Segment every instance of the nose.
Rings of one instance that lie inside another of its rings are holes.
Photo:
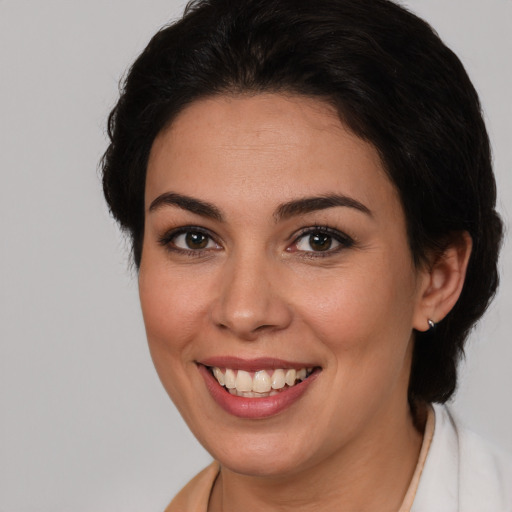
[[[286,291],[278,265],[262,256],[248,255],[228,258],[220,278],[219,292],[212,308],[212,320],[218,328],[228,331],[240,339],[251,341],[255,340],[263,334],[286,329],[292,321],[292,311],[291,307],[284,298]]]

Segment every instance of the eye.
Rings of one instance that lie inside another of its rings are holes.
[[[189,228],[183,228],[169,232],[160,239],[160,244],[173,251],[187,253],[198,253],[202,251],[222,248],[215,241],[211,235],[201,229],[191,227]]]
[[[174,237],[172,241],[175,246],[182,249],[194,250],[198,250],[217,247],[216,245],[210,237],[204,233],[196,231],[189,231],[180,234]]]
[[[322,232],[318,232],[307,235],[304,235],[297,240],[296,246],[298,250],[305,251],[315,251],[322,252],[330,250],[333,246],[339,245],[339,243],[330,235]]]
[[[307,253],[326,253],[325,255],[335,253],[345,248],[352,246],[354,242],[351,238],[337,230],[325,227],[316,227],[305,230],[297,237],[292,245],[288,250],[292,252],[300,251]]]

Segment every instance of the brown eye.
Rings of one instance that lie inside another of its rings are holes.
[[[288,250],[292,252],[299,252],[311,255],[316,255],[320,256],[322,252],[326,255],[335,254],[344,249],[353,246],[354,242],[350,237],[339,231],[328,227],[317,227],[302,231],[302,235],[298,236],[293,244]]]
[[[197,251],[213,249],[218,249],[221,247],[208,234],[198,230],[194,230],[185,230],[166,237],[162,240],[163,245],[173,247],[178,250],[187,251]]]
[[[338,248],[341,244],[331,234],[318,231],[305,234],[298,239],[296,243],[296,249],[300,251],[309,252],[324,252]]]
[[[311,248],[315,251],[325,251],[330,249],[332,245],[332,241],[333,241],[331,236],[324,233],[316,233],[310,235],[308,241]]]
[[[209,238],[208,236],[202,233],[198,232],[189,232],[185,234],[185,243],[189,249],[202,249],[206,248],[208,244]]]

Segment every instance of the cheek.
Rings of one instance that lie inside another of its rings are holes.
[[[190,380],[196,371],[193,350],[194,346],[191,342],[201,329],[200,311],[202,306],[197,297],[199,286],[189,282],[186,286],[177,274],[171,274],[165,270],[165,265],[146,265],[142,264],[139,274],[139,294],[150,353],[156,370],[164,388],[185,419],[189,419],[189,404],[193,397],[191,397]]]
[[[325,333],[328,339],[346,339],[351,345],[360,346],[361,341],[371,332],[384,334],[392,330],[398,335],[397,329],[408,333],[411,329],[411,315],[414,308],[414,299],[410,280],[402,278],[395,280],[389,275],[376,272],[351,271],[349,275],[341,275],[336,279],[317,280],[314,288],[303,295],[303,313],[315,326],[315,330]],[[326,286],[330,289],[330,293],[325,292]]]
[[[183,406],[186,400],[187,384],[195,370],[195,358],[193,341],[203,329],[204,294],[200,294],[201,286],[196,280],[182,280],[177,272],[170,273],[165,265],[149,264],[145,267],[143,263],[139,275],[139,292],[149,349],[155,367],[164,387],[178,408],[184,413]]]
[[[383,273],[381,269],[377,272],[351,272],[350,276],[340,277],[332,293],[322,295],[322,283],[318,281],[316,291],[302,304],[303,318],[327,350],[327,368],[332,376],[331,388],[332,412],[328,421],[334,425],[333,431],[342,430],[350,435],[355,433],[392,396],[405,396],[410,368],[413,300],[410,275],[404,276]]]
[[[202,285],[200,279],[196,280],[184,279],[179,272],[171,272],[162,265],[146,265],[142,264],[139,275],[139,295],[145,324],[150,344],[164,344],[171,351],[179,350],[182,344],[186,342],[198,327],[201,322],[201,312],[205,307],[204,302],[205,294],[201,293]]]
[[[302,294],[304,299],[301,308],[303,320],[322,342],[329,352],[331,364],[339,370],[336,377],[340,389],[355,389],[362,393],[373,387],[374,391],[409,373],[408,349],[410,345],[415,298],[414,272],[408,260],[400,261],[391,257],[372,261],[371,265],[352,266],[339,270],[335,277],[317,279],[309,294]]]

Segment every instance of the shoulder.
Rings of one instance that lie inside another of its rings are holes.
[[[219,472],[219,466],[217,462],[214,462],[196,475],[175,497],[165,510],[165,512],[206,512],[211,491],[216,478]]]
[[[459,426],[457,430],[459,439],[460,465],[461,510],[465,510],[464,505],[467,507],[472,506],[474,510],[512,511],[512,457],[474,432]]]
[[[449,512],[461,510],[465,512],[512,512],[512,458],[473,432],[463,427],[446,406],[434,405],[435,419],[434,437],[429,451],[412,511],[417,512],[427,512],[434,509],[440,512]]]

